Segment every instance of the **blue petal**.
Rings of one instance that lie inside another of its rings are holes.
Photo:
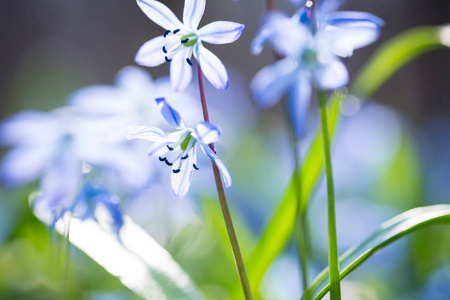
[[[183,21],[186,26],[190,29],[192,30],[196,30],[203,15],[205,9],[206,1],[207,0],[186,0],[185,3],[183,14]]]
[[[295,138],[298,139],[305,137],[306,131],[307,115],[311,98],[311,88],[312,90],[311,82],[307,74],[301,75],[303,76],[299,76],[298,84],[293,87],[289,94],[288,101],[288,112],[290,120],[293,130]]]
[[[216,126],[206,121],[199,123],[195,128],[194,132],[192,133],[193,137],[200,141],[201,143],[206,144],[210,144],[215,142],[219,140],[221,132],[219,128]]]
[[[342,26],[340,25],[349,26],[360,26],[365,22],[366,26],[381,27],[384,25],[384,21],[378,17],[372,14],[366,12],[350,11],[341,11],[339,12],[335,12],[328,15],[326,19],[327,24],[335,26]]]
[[[165,5],[160,2],[153,0],[137,0],[137,4],[146,15],[155,23],[163,28],[167,30],[171,30],[180,29],[184,27],[184,26],[169,8]]]
[[[176,91],[184,90],[188,86],[191,81],[192,77],[192,67],[188,62],[187,64],[187,59],[190,59],[192,55],[192,51],[191,47],[184,47],[184,49],[180,50],[173,58],[170,64],[170,79],[172,88]]]
[[[165,99],[166,98],[159,98],[155,99],[158,106],[162,115],[168,124],[173,127],[178,129],[179,128],[184,128],[185,126],[178,112],[169,105]]]
[[[225,67],[218,57],[208,50],[200,43],[197,47],[196,57],[198,62],[199,63],[203,73],[208,80],[216,89],[223,90],[227,89],[228,85],[228,75]]]
[[[153,85],[152,78],[150,74],[142,68],[134,66],[127,66],[122,68],[115,77],[115,84],[126,89],[127,90],[135,92],[138,94],[144,88]]]
[[[201,40],[212,44],[224,44],[231,43],[237,40],[241,35],[245,27],[243,24],[233,22],[223,21],[217,21],[209,24],[201,28],[198,32],[198,34]]]
[[[259,71],[251,81],[250,88],[254,99],[257,105],[262,108],[267,108],[275,105],[288,89],[295,84],[295,71],[298,67],[298,65],[293,59],[286,58],[266,67]]]
[[[232,183],[231,175],[229,173],[226,167],[223,163],[214,152],[210,149],[208,145],[200,144],[199,145],[203,151],[216,165],[219,169],[221,174],[221,177],[226,187],[230,187]]]
[[[331,90],[335,90],[341,88],[347,84],[349,79],[347,70],[344,64],[334,55],[329,55],[331,56],[325,58],[319,63],[321,64],[315,72],[314,75],[315,81],[321,89]]]

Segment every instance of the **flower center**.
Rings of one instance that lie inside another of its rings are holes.
[[[190,132],[189,132],[186,137],[180,145],[181,150],[185,151],[187,148],[192,137]],[[194,143],[193,144],[196,142],[194,141],[193,141]]]
[[[192,33],[192,34],[185,35],[180,38],[182,44],[186,47],[191,47],[195,45],[197,43],[198,39],[196,35],[197,34]]]

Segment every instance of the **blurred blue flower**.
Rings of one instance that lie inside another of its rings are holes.
[[[263,108],[272,107],[284,95],[288,95],[288,109],[296,137],[302,137],[305,133],[305,120],[311,96],[312,84],[323,90],[336,90],[348,84],[348,73],[344,64],[340,61],[339,57],[348,57],[352,55],[354,50],[370,44],[378,38],[380,28],[383,24],[382,20],[371,14],[363,12],[335,12],[340,1],[325,0],[320,2],[314,10],[311,1],[307,1],[305,6],[296,12],[293,17],[288,17],[284,13],[276,11],[268,13],[260,30],[252,43],[252,53],[259,54],[262,50],[263,46],[266,42],[270,42],[276,52],[285,58],[271,65],[265,67],[256,74],[251,83],[251,90],[257,104]]]
[[[170,69],[170,76],[172,87],[176,90],[184,90],[189,84],[192,77],[192,66],[191,57],[194,55],[202,69],[205,76],[215,88],[222,90],[226,89],[228,85],[228,77],[226,69],[218,57],[208,50],[202,45],[202,41],[213,44],[222,44],[231,43],[239,38],[245,26],[238,23],[223,21],[219,21],[213,22],[199,29],[197,29],[204,12],[206,0],[186,0],[183,15],[183,24],[170,9],[162,3],[154,0],[137,0],[137,3],[143,12],[154,22],[166,30],[164,34],[145,43],[139,50],[136,56],[135,60],[138,64],[150,67],[158,66],[165,62],[171,62]]]
[[[0,175],[2,182],[10,186],[22,185],[40,178],[39,192],[34,199],[34,206],[47,214],[49,223],[54,224],[68,211],[73,211],[80,202],[81,196],[89,173],[93,170],[101,170],[110,177],[114,177],[127,190],[137,189],[147,184],[148,172],[136,156],[136,149],[124,137],[118,138],[116,134],[110,134],[110,129],[114,120],[95,118],[88,118],[77,114],[72,108],[64,107],[47,113],[34,111],[25,111],[14,116],[2,123],[0,127],[0,140],[3,145],[8,145],[13,147],[5,156],[0,167]]]
[[[152,126],[137,126],[129,127],[127,134],[128,139],[142,139],[155,142],[149,152],[149,155],[159,155],[159,160],[165,163],[172,168],[171,181],[175,195],[181,197],[187,194],[189,188],[193,170],[198,170],[196,154],[197,150],[197,146],[216,164],[221,173],[222,179],[227,187],[231,186],[231,177],[227,169],[214,152],[208,145],[217,141],[220,136],[220,131],[218,127],[206,121],[200,123],[194,128],[190,128],[186,127],[178,112],[169,105],[164,98],[158,98],[156,101],[164,118],[170,126],[179,130],[172,133],[167,133],[160,129]]]

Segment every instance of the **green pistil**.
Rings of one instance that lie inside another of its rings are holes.
[[[190,47],[194,46],[197,42],[198,40],[197,38],[193,39],[189,39],[192,37],[196,36],[196,34],[192,33],[194,34],[190,34],[182,36],[181,39],[182,44],[186,47]]]
[[[189,132],[186,137],[180,145],[181,150],[185,151],[192,137],[191,138],[191,133]]]

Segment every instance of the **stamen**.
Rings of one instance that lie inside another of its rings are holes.
[[[173,152],[174,148],[170,147],[168,144],[167,147],[171,152],[172,150]]]
[[[193,166],[195,170],[199,170],[199,166],[198,168],[194,162]]]
[[[166,157],[165,159],[165,163],[169,166],[170,166],[174,165],[168,161]]]
[[[188,154],[186,154],[186,155],[181,157],[182,160],[183,158],[183,160],[188,158]]]
[[[172,170],[174,172],[172,173],[176,173],[175,174],[180,172],[180,169],[176,169]]]
[[[171,34],[171,31],[170,30],[166,30],[164,34],[163,35],[165,39],[166,37],[170,32]]]
[[[164,53],[167,53],[166,47],[164,46],[163,45],[162,49]]]
[[[181,29],[177,29],[172,32],[175,34],[177,34],[180,30]]]
[[[189,38],[185,38],[187,39],[181,40],[181,43],[184,44],[188,42],[189,40]]]
[[[165,58],[166,62],[171,62],[172,60],[173,59],[169,59],[166,55]]]
[[[190,59],[188,58],[186,58],[186,62],[191,66],[193,66],[193,65]]]
[[[161,161],[165,161],[167,159],[164,157],[159,157],[160,162]]]

